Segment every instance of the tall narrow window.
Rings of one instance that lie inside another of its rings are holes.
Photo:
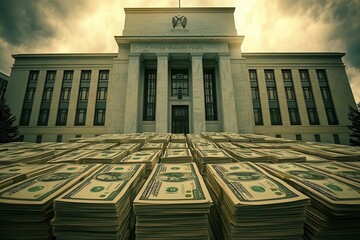
[[[52,97],[53,88],[51,87],[47,87],[49,88],[45,88],[44,91],[43,97],[43,101],[51,101]]]
[[[27,109],[25,107],[22,111],[21,117],[20,120],[20,125],[23,126],[28,126],[30,121],[31,111],[31,109]]]
[[[263,122],[261,110],[260,108],[255,108],[253,109],[254,115],[255,125],[263,125]]]
[[[295,95],[294,88],[292,87],[285,87],[286,99],[289,100],[295,100]]]
[[[90,80],[91,78],[91,70],[83,70],[81,73],[81,80]]]
[[[84,126],[86,122],[86,109],[77,109],[75,120],[75,125],[78,126]]]
[[[58,111],[57,120],[56,125],[59,126],[66,126],[67,120],[67,116],[68,110],[67,108],[63,109],[60,108]]]
[[[271,100],[277,100],[277,93],[275,88],[273,87],[268,87],[267,89],[268,95],[268,99]]]
[[[61,93],[60,100],[63,101],[70,100],[70,96],[71,88],[67,87],[65,87],[61,89]]]
[[[255,125],[263,125],[263,121],[261,107],[260,97],[258,85],[257,73],[255,69],[251,69],[250,71],[249,69],[249,79],[250,81],[252,98],[253,108],[254,119]]]
[[[97,100],[106,100],[107,98],[107,87],[100,87],[99,89],[98,87],[97,96]]]
[[[176,96],[179,94],[179,90],[183,96],[189,96],[189,79],[188,70],[186,69],[187,70],[172,69],[171,76],[171,94],[172,96]]]
[[[156,70],[147,70],[145,73],[145,78],[144,99],[144,103],[143,120],[146,121],[155,121],[155,116],[156,96]]]
[[[105,109],[96,109],[95,112],[95,118],[94,125],[99,126],[103,126],[105,123]]]
[[[66,70],[68,71],[64,71],[63,81],[67,82],[65,81],[69,82],[73,80],[73,72],[75,71],[71,70]]]
[[[49,109],[40,109],[40,112],[38,121],[38,125],[41,126],[47,126],[48,122],[49,114]]]
[[[280,112],[279,108],[270,108],[270,112],[271,124],[274,125],[280,125],[282,124]]]
[[[79,90],[79,100],[88,100],[88,96],[89,88],[87,87],[81,87]]]
[[[35,92],[36,89],[34,88],[28,88],[26,93],[25,100],[26,101],[32,101],[34,100]]]
[[[299,113],[297,108],[289,108],[288,111],[289,109],[289,113],[290,121],[291,125],[300,125],[300,120]]]
[[[203,73],[204,79],[204,83],[205,111],[206,121],[214,121],[218,120],[217,112],[216,93],[215,69],[204,69]]]
[[[22,112],[21,113],[19,125],[22,126],[28,126],[30,122],[31,109],[32,109],[38,79],[39,75],[39,71],[30,71],[29,73],[27,87],[25,96],[23,100]]]
[[[314,108],[308,108],[307,111],[310,125],[318,125],[319,123],[319,121],[316,109]]]

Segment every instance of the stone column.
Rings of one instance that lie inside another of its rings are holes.
[[[202,61],[203,53],[191,53],[192,69],[192,96],[193,100],[192,105],[193,111],[193,132],[198,133],[206,131],[205,112],[204,90],[203,67]]]
[[[128,80],[127,80],[126,103],[125,107],[124,126],[124,133],[133,133],[137,132],[138,128],[139,114],[138,115],[139,90],[140,64],[140,54],[129,54]]]
[[[168,53],[161,53],[157,55],[157,73],[156,92],[155,125],[155,131],[164,133],[168,132]]]
[[[233,85],[230,62],[230,53],[219,53],[218,57],[219,67],[220,85],[221,99],[220,103],[222,115],[223,125],[223,131],[228,132],[233,132],[238,133],[237,120],[237,116],[236,112]]]

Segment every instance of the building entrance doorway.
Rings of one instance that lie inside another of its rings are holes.
[[[182,133],[186,134],[189,133],[189,110],[188,105],[173,105],[172,108],[172,133]]]

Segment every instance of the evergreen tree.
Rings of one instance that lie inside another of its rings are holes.
[[[357,109],[351,106],[349,106],[350,111],[348,114],[348,119],[353,123],[350,125],[348,125],[348,128],[353,132],[349,135],[351,136],[350,140],[350,144],[356,146],[360,146],[360,110],[358,107]]]
[[[4,143],[8,142],[17,141],[18,139],[18,126],[12,126],[16,119],[14,115],[13,117],[9,107],[5,102],[5,99],[1,99],[0,102],[0,143]]]

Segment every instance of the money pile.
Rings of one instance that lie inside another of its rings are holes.
[[[146,239],[209,239],[210,235],[208,216],[212,202],[207,189],[194,163],[185,163],[181,164],[157,164],[153,171],[134,201],[134,210],[136,217],[136,223],[135,232],[137,240]]]
[[[240,134],[240,136],[241,136],[248,139],[251,142],[265,142],[265,138],[269,137],[264,135],[250,134]]]
[[[312,164],[307,163],[301,164],[305,167],[310,167],[310,171],[313,168],[328,174],[339,176],[347,179],[352,181],[360,183],[360,167],[357,167],[347,163],[343,163],[331,161],[327,161],[329,162],[315,163],[310,163]]]
[[[307,207],[307,218],[305,224],[305,239],[317,239],[321,240],[344,239],[359,239],[360,233],[360,188],[358,183],[338,176],[333,174],[326,174],[310,166],[294,163],[286,163],[282,164],[265,164],[261,166],[273,174],[286,180],[293,186],[311,198],[311,205]]]
[[[158,142],[148,142],[144,144],[141,149],[142,151],[145,150],[158,150],[163,151],[164,149],[164,143]]]
[[[274,163],[291,162],[304,162],[306,161],[306,157],[302,154],[298,152],[286,149],[257,149],[253,150],[256,151],[269,157],[269,161]]]
[[[84,147],[84,148],[81,149],[85,150],[108,150],[118,145],[117,143],[95,143],[97,144],[92,144]]]
[[[130,135],[122,134],[108,134],[105,136],[103,136],[103,142],[106,143],[125,143],[129,140],[131,136]]]
[[[239,142],[240,143],[236,142],[234,144],[239,147],[242,148],[253,148],[251,149],[261,148],[261,146],[260,146],[256,143],[247,143],[243,142],[245,143]]]
[[[252,163],[244,162],[237,162],[226,164],[209,164],[207,178],[208,188],[214,203],[214,207],[211,211],[211,221],[214,232],[216,236],[215,239],[291,239],[302,239],[305,216],[305,206],[309,204],[309,198],[281,180],[271,175]]]
[[[82,159],[86,157],[88,155],[95,151],[89,150],[83,150],[81,149],[79,150],[72,151],[60,156],[49,161],[47,162],[50,163],[80,163]]]
[[[266,149],[288,149],[290,148],[290,144],[280,143],[269,143],[265,142],[267,143],[257,143],[255,144],[261,148]]]
[[[342,161],[357,161],[360,159],[356,156],[351,154],[340,153],[340,152],[329,151],[329,149],[323,148],[316,146],[311,146],[307,144],[294,144],[290,147],[294,150],[305,153],[321,157],[329,160]]]
[[[218,147],[225,150],[225,151],[229,149],[238,149],[239,147],[230,142],[219,142],[217,143],[216,143]]]
[[[161,158],[161,163],[184,163],[193,162],[193,158],[191,153],[189,149],[169,149],[168,147],[164,153]]]
[[[78,150],[87,146],[91,144],[89,143],[80,143],[77,142],[73,143],[68,143],[60,145],[61,146],[56,147],[57,150],[64,150],[69,149],[74,150]]]
[[[262,154],[261,152],[255,151],[251,149],[243,148],[238,148],[234,149],[227,149],[226,152],[236,160],[239,161],[247,161],[257,163],[267,163],[269,162],[269,158],[268,155]]]
[[[231,143],[232,142],[249,142],[249,139],[241,136],[240,134],[234,133],[224,133],[223,135],[229,139]]]
[[[229,163],[233,162],[233,160],[231,156],[227,154],[224,150],[220,149],[197,149],[196,158],[195,156],[195,161],[199,168],[202,175],[206,175],[206,164],[213,163]]]
[[[170,142],[167,146],[166,148],[169,149],[187,149],[189,148],[187,143],[176,143]]]
[[[135,135],[131,137],[128,141],[128,143],[139,143],[144,144],[153,136],[145,134],[140,134],[142,135]]]
[[[118,146],[111,148],[111,150],[118,150],[125,151],[129,154],[133,154],[132,153],[137,151],[141,148],[142,144],[138,143],[124,143],[126,144],[121,144]]]
[[[149,151],[145,151],[135,152],[128,156],[123,159],[120,163],[123,164],[145,164],[146,169],[145,172],[145,178],[147,178],[150,174],[155,165],[159,162],[161,154],[161,150],[147,150]]]
[[[187,139],[185,135],[183,134],[171,134],[171,140],[170,140],[171,142],[180,143],[186,143]]]
[[[30,149],[15,149],[13,150],[9,150],[0,152],[0,165],[6,165],[15,163],[19,163],[36,164],[45,163],[54,157],[54,151],[52,150]]]
[[[121,161],[126,155],[127,157],[127,153],[126,151],[116,150],[105,150],[103,151],[96,151],[86,155],[82,158],[80,159],[80,163],[90,164],[91,163],[100,163],[104,164],[117,163]]]
[[[130,226],[130,218],[132,207],[132,200],[142,186],[145,166],[141,164],[135,164],[133,165],[104,165],[85,180],[78,184],[56,199],[54,205],[55,217],[51,222],[54,228],[54,235],[59,239],[85,239],[89,240],[94,239],[129,239],[130,231],[133,226]]]
[[[154,136],[150,139],[149,140],[148,142],[157,143],[162,143],[166,144],[171,141],[170,140],[171,134],[165,133],[167,134],[158,134]]]
[[[40,176],[34,177],[12,185],[0,190],[0,225],[1,239],[52,239],[52,229],[50,224],[50,220],[53,216],[53,200],[96,170],[101,165],[83,165],[65,164],[53,171]],[[16,226],[22,227],[20,229]]]
[[[0,167],[0,189],[23,180],[41,175],[54,169],[60,167],[60,165],[55,165],[35,164],[31,164],[31,165],[16,163],[18,164],[13,164]]]

